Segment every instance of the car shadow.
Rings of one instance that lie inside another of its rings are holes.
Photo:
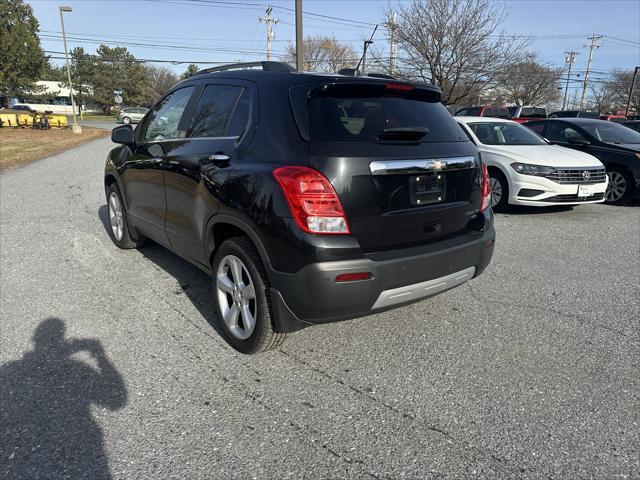
[[[65,321],[52,317],[44,320],[38,325],[32,337],[35,346],[18,360],[8,362],[0,367],[0,459],[0,479],[65,478],[91,478],[95,480],[112,479],[102,430],[92,414],[93,405],[113,411],[123,409],[127,402],[127,390],[122,377],[109,360],[100,342],[96,339],[67,339]],[[76,354],[89,355],[91,364],[82,360]]]
[[[527,206],[509,205],[507,209],[502,212],[496,213],[496,215],[535,215],[533,214],[543,215],[569,211],[573,210],[574,206],[570,205],[559,205],[540,207]]]
[[[217,318],[213,307],[211,281],[210,276],[177,255],[151,240],[147,240],[138,250],[142,255],[175,279],[178,284],[178,288],[172,292],[167,290],[166,295],[185,295],[221,338],[225,338],[224,333]],[[110,229],[106,204],[99,207],[98,214],[108,236]]]

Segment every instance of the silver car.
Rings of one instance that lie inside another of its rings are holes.
[[[137,123],[142,120],[142,119],[149,109],[142,107],[126,107],[121,109],[117,116],[116,121],[118,123],[130,124],[131,123]]]

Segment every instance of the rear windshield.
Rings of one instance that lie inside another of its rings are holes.
[[[310,136],[312,141],[346,142],[380,142],[380,136],[397,129],[418,130],[427,131],[416,141],[427,143],[467,141],[456,122],[439,100],[439,96],[427,91],[417,89],[410,91],[385,89],[384,85],[373,87],[369,86],[357,88],[352,85],[344,85],[321,90],[309,99],[309,118]]]
[[[520,112],[520,117],[540,118],[545,118],[547,117],[546,110],[543,108],[531,107],[523,107],[521,113]]]

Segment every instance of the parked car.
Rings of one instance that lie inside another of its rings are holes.
[[[531,120],[543,118],[547,118],[547,112],[545,107],[521,106],[512,106],[508,108],[511,120],[521,123]]]
[[[614,203],[623,203],[640,195],[640,133],[614,122],[608,122],[596,119],[575,118],[577,119],[553,119],[534,121],[524,124],[553,143],[587,153],[596,157],[606,166],[609,183],[605,197],[607,202]]]
[[[490,117],[499,118],[510,119],[510,115],[508,109],[504,107],[481,106],[479,107],[466,107],[461,109],[456,112],[456,116],[471,116]]]
[[[603,202],[607,184],[607,179],[604,166],[598,159],[590,155],[551,144],[529,129],[513,121],[480,117],[457,117],[458,122],[472,142],[476,144],[487,166],[492,190],[492,207],[496,212],[503,211],[509,205],[524,205],[540,207],[554,205],[574,205]]]
[[[372,314],[432,296],[480,275],[491,259],[495,237],[487,172],[478,152],[440,102],[441,92],[436,87],[375,78],[293,72],[290,66],[277,62],[259,62],[206,69],[172,87],[134,131],[129,124],[114,128],[111,140],[122,145],[109,152],[104,174],[110,234],[118,248],[137,248],[148,237],[212,275],[214,309],[229,343],[241,352],[253,353],[280,345],[286,333],[308,326]]]
[[[600,119],[600,113],[598,112],[583,111],[573,110],[564,110],[562,111],[557,111],[552,113],[548,115],[548,118],[587,118]]]
[[[619,122],[617,123],[623,122],[627,120],[627,117],[623,115],[612,115],[606,114],[608,115],[600,115],[600,119],[603,120],[608,121]]]
[[[116,121],[118,123],[122,123],[127,124],[140,122],[148,111],[148,109],[143,107],[125,107],[120,110],[117,116]]]
[[[32,113],[36,113],[36,110],[33,109],[27,105],[17,104],[15,104],[9,109],[15,111]]]
[[[623,125],[636,131],[640,132],[640,120],[634,120],[632,121],[628,121],[620,122],[622,126]]]

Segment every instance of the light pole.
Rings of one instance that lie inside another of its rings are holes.
[[[68,78],[68,82],[73,114],[73,122],[72,129],[73,133],[82,133],[81,126],[77,123],[76,114],[76,108],[73,93],[72,80],[71,82],[70,64],[68,54],[65,30],[64,27],[63,12],[72,12],[71,7],[67,6],[59,6],[60,15],[64,47],[66,63]]]

